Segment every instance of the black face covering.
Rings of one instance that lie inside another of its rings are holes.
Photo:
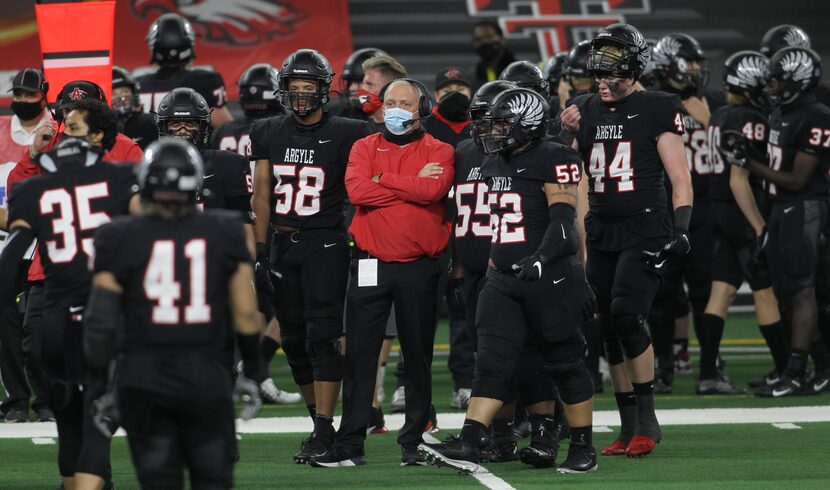
[[[437,110],[439,114],[448,120],[454,122],[465,122],[468,118],[468,112],[470,105],[470,98],[460,92],[454,91],[442,97],[439,101]]]
[[[479,45],[476,50],[480,57],[485,61],[489,61],[493,60],[497,58],[500,52],[501,48],[501,43],[497,42],[492,42]]]
[[[40,101],[34,102],[29,102],[13,101],[11,105],[11,109],[20,119],[25,121],[35,119],[43,110],[43,108]]]

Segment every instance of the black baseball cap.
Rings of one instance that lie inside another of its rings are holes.
[[[461,70],[455,67],[446,67],[438,72],[436,75],[435,84],[435,90],[438,91],[445,85],[451,83],[459,83],[470,87],[471,85]]]
[[[16,90],[24,90],[30,92],[35,92],[44,90],[44,78],[43,74],[40,70],[33,68],[27,68],[17,73],[13,78],[11,91]]]

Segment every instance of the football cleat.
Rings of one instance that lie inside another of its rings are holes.
[[[417,446],[401,446],[402,453],[401,466],[423,466],[427,464],[425,457],[419,453]]]
[[[471,396],[471,388],[461,388],[453,391],[453,398],[451,403],[451,407],[457,409],[466,410],[469,404]]]
[[[757,388],[754,392],[757,397],[776,398],[790,396],[794,396],[813,395],[818,393],[814,391],[813,386],[809,386],[803,378],[794,378],[784,373],[777,383],[771,386],[764,386]]]
[[[285,404],[298,403],[302,398],[301,393],[296,393],[284,391],[277,388],[272,379],[273,378],[267,377],[260,385],[260,392],[263,402],[269,404]]]
[[[699,380],[696,385],[696,394],[701,395],[735,395],[744,394],[746,391],[738,387],[728,380],[722,377],[716,377],[716,378],[705,380]]]
[[[433,465],[452,468],[464,473],[475,473],[483,471],[479,464],[479,453],[478,448],[467,444],[459,437],[453,436],[443,442],[435,444],[429,444],[423,443],[418,446],[418,451],[420,455],[424,457],[426,461]]]
[[[749,387],[754,389],[756,388],[775,385],[780,381],[781,375],[777,370],[774,370],[769,373],[763,377],[758,379],[749,381],[748,384]]]
[[[569,448],[567,459],[557,468],[557,473],[568,474],[581,474],[598,470],[597,458],[595,450],[592,446],[583,444],[571,444]]]
[[[812,382],[813,392],[818,393],[830,389],[830,373],[826,369],[821,371],[817,371],[814,376]]]
[[[642,457],[650,454],[653,450],[657,442],[659,442],[647,436],[639,435],[635,435],[628,444],[625,450],[625,455],[628,457]]]
[[[529,446],[521,449],[519,455],[521,462],[538,468],[551,467],[555,465],[558,452],[559,442],[559,437],[561,433],[563,424],[554,422],[553,417],[544,417],[537,415],[530,415],[532,429],[531,442]]]
[[[612,456],[623,455],[626,453],[627,443],[621,440],[617,439],[604,449],[601,453],[604,456]]]
[[[481,461],[498,463],[518,460],[519,458],[517,443],[515,437],[511,430],[511,434],[495,434],[480,446],[480,457]]]
[[[392,400],[390,404],[390,411],[393,413],[400,413],[405,411],[405,390],[404,386],[398,386],[393,393]]]
[[[296,464],[306,464],[310,462],[311,458],[321,456],[326,453],[334,447],[335,439],[335,429],[330,425],[323,430],[312,432],[309,437],[303,440],[301,444],[300,449],[293,457]]]
[[[340,467],[353,467],[365,465],[365,456],[362,454],[356,454],[337,446],[333,446],[321,454],[313,456],[309,460],[309,465],[315,467],[325,467],[329,468]]]
[[[388,428],[385,425],[385,420],[383,412],[380,407],[371,407],[369,422],[367,428],[367,434],[385,434],[389,432]]]
[[[55,422],[55,418],[54,413],[50,409],[46,407],[35,409],[36,414],[38,422]]]

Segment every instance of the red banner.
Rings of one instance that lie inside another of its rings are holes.
[[[43,4],[36,5],[36,11],[45,80],[49,81],[48,103],[55,102],[58,94],[63,86],[75,80],[87,80],[97,83],[103,90],[105,94],[111,94],[113,37],[115,1],[102,2]],[[78,28],[78,26],[84,25],[84,35],[78,35]]]
[[[238,99],[236,82],[244,70],[254,63],[267,62],[279,67],[286,56],[298,48],[316,48],[329,59],[335,71],[340,71],[352,48],[347,0],[194,0],[187,2],[175,0],[117,0],[115,9],[114,64],[133,70],[149,65],[150,56],[145,37],[153,21],[163,13],[176,12],[189,19],[197,33],[195,65],[212,67],[224,77],[231,100]],[[42,67],[41,48],[35,22],[35,10],[31,2],[3,2],[0,8],[0,93],[0,100],[6,107],[10,102],[8,91],[12,76],[24,67]],[[90,20],[72,23],[66,22],[67,40],[87,37],[92,30]],[[59,90],[61,83],[55,83],[55,88]]]

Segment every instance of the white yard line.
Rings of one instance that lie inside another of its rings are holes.
[[[773,423],[772,425],[777,428],[782,429],[788,430],[789,429],[799,429],[803,428],[798,425],[792,423],[786,422],[788,423]]]
[[[469,475],[473,477],[486,487],[492,490],[515,490],[515,488],[502,479],[492,473],[483,466],[479,465],[482,471],[478,471]],[[424,433],[423,438],[425,442],[435,444],[441,442],[429,433]]]
[[[32,442],[36,445],[53,445],[56,443],[54,439],[50,437],[35,437],[37,438],[32,438]]]
[[[664,426],[687,425],[749,424],[758,423],[773,424],[777,423],[830,422],[830,406],[813,406],[764,408],[677,409],[673,410],[657,410],[658,421]],[[258,418],[245,422],[237,419],[237,432],[242,434],[273,433],[303,433],[312,431],[312,423],[308,416]],[[16,424],[0,424],[0,439],[16,438],[57,437],[55,422],[31,422]],[[598,428],[602,426],[620,426],[618,411],[595,411],[594,416],[594,426]],[[439,428],[447,429],[459,429],[463,423],[464,413],[438,413]],[[387,426],[391,430],[396,430],[403,425],[404,414],[390,414],[385,417]],[[116,436],[125,435],[120,428]],[[339,425],[339,416],[335,421],[335,426]]]

